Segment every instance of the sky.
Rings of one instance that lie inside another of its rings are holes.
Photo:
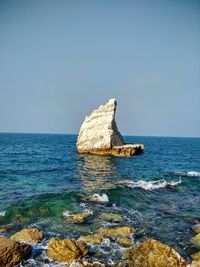
[[[118,127],[121,133],[125,135],[177,136],[200,137],[200,1],[190,0],[134,0],[130,1],[124,0],[79,0],[0,0],[0,132],[60,133],[78,133],[81,124],[85,116],[101,104],[105,103],[111,98],[116,98],[118,103],[116,118]]]

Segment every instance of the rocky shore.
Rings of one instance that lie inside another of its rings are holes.
[[[98,109],[94,110],[89,116],[86,116],[84,121],[80,129],[79,135],[77,141],[77,151],[80,153],[85,153],[97,155],[110,155],[124,157],[128,157],[137,155],[144,151],[144,144],[125,144],[122,136],[118,130],[115,119],[116,108],[117,106],[117,101],[114,99],[110,99],[105,105],[101,105]]]
[[[101,227],[95,231],[97,232],[81,236],[77,240],[71,239],[61,239],[57,237],[51,238],[48,242],[46,250],[46,256],[53,261],[66,263],[66,266],[76,267],[88,266],[99,267],[114,266],[141,267],[200,267],[200,224],[195,224],[192,229],[196,235],[190,240],[192,247],[195,247],[196,252],[191,255],[191,263],[187,262],[176,250],[154,239],[149,238],[139,243],[134,244],[134,236],[138,230],[131,226]],[[31,257],[33,246],[43,241],[45,237],[41,230],[35,227],[22,229],[22,230],[13,234],[10,237],[0,236],[0,266],[11,267]],[[92,252],[91,248],[93,245],[98,246],[109,240],[109,241],[114,243],[115,242],[122,246],[122,250],[121,252],[123,260],[112,264],[104,262],[105,261],[99,262],[92,260]],[[75,224],[84,222],[87,218],[85,211],[84,213],[72,214],[70,218],[70,221]],[[121,222],[122,218],[117,214],[102,214],[102,216],[109,221]],[[9,228],[5,226],[0,228],[3,236]],[[80,221],[76,219],[80,217]]]

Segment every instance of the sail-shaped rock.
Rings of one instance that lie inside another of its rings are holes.
[[[144,151],[144,145],[138,144],[124,144],[123,138],[118,130],[115,120],[115,116],[117,103],[115,99],[110,99],[105,105],[101,105],[98,109],[94,110],[89,116],[86,116],[84,121],[80,129],[79,135],[77,141],[77,151],[80,153],[85,153],[101,155],[129,156],[133,156],[140,153]]]

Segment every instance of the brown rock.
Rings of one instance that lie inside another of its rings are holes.
[[[128,262],[128,266],[131,267],[186,267],[187,265],[186,261],[173,249],[155,240],[151,239],[149,239],[138,245],[129,249],[126,253],[126,258]]]
[[[4,237],[0,237],[0,266],[3,267],[10,267],[15,265],[19,263],[22,259],[27,258],[31,255],[31,248],[29,245],[25,244],[21,244],[18,242],[8,239]]]
[[[88,253],[88,249],[80,242],[66,239],[64,240],[54,238],[49,241],[47,253],[48,257],[60,262],[69,262],[75,260],[81,259],[83,257]]]
[[[200,252],[198,252],[196,253],[191,256],[194,261],[199,261],[200,263]]]
[[[80,241],[88,243],[93,245],[97,245],[102,243],[105,239],[105,237],[103,235],[99,234],[93,234],[95,235],[91,235],[81,236],[79,239]]]
[[[133,242],[130,238],[124,237],[119,237],[118,239],[117,237],[117,241],[116,239],[117,243],[119,243],[121,245],[125,246],[129,246],[133,244]]]
[[[120,227],[112,228],[100,227],[99,229],[99,233],[104,235],[113,237],[120,236],[128,235],[134,233],[136,231],[135,228],[131,227]]]
[[[14,234],[10,237],[10,239],[21,242],[36,243],[41,242],[43,238],[43,233],[39,230],[36,228],[26,228],[28,229],[24,229]]]

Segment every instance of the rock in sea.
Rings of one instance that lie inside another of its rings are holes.
[[[158,241],[153,239],[149,239],[140,244],[129,249],[125,254],[128,264],[129,267],[186,267],[187,265],[186,261],[173,249],[163,244]]]
[[[49,241],[47,253],[48,257],[60,262],[70,262],[74,260],[78,260],[85,256],[88,252],[88,250],[83,244],[83,243],[77,241],[66,239],[62,240],[57,238],[54,238]]]
[[[20,243],[13,240],[8,239],[4,237],[0,237],[0,266],[6,267],[10,267],[15,265],[19,263],[22,259],[27,258],[31,255],[31,246],[30,246],[26,244],[20,244]]]
[[[9,238],[11,239],[19,242],[36,243],[41,242],[43,238],[43,234],[39,229],[35,228],[26,228],[14,234]]]
[[[98,109],[94,110],[89,116],[86,116],[84,121],[80,129],[79,135],[77,141],[77,151],[80,153],[86,153],[100,155],[128,156],[133,156],[138,154],[144,151],[144,144],[124,144],[123,138],[118,130],[115,119],[115,115],[116,111],[117,103],[115,99],[111,99],[104,105],[100,105]]]

